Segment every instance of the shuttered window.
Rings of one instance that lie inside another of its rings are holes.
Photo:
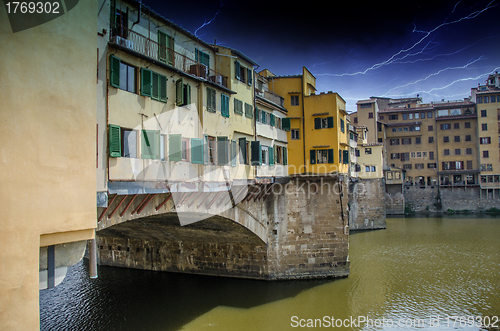
[[[246,138],[242,137],[244,138],[239,138],[238,142],[239,144],[239,160],[240,164],[248,164],[247,153],[247,145]]]
[[[109,124],[108,129],[108,136],[109,140],[108,144],[109,150],[109,156],[112,157],[120,157],[121,155],[121,127],[117,125]]]
[[[112,55],[110,55],[110,78],[109,76],[110,84],[111,86],[119,88],[120,86],[120,63],[121,63],[120,59]]]
[[[245,103],[245,116],[248,118],[253,118],[253,106],[249,104]],[[256,118],[258,118],[257,116]]]
[[[343,159],[343,164],[348,164],[349,162],[349,152],[348,150],[344,150],[343,153],[342,161]]]
[[[216,90],[208,87],[206,88],[207,100],[207,111],[214,112],[216,112]]]
[[[151,94],[152,88],[152,71],[144,68],[141,68],[141,95],[146,96],[150,96],[151,98],[152,92]]]
[[[243,102],[235,98],[234,99],[234,113],[242,115],[243,113]]]
[[[217,155],[218,165],[227,165],[229,162],[229,149],[228,138],[219,136],[218,138],[217,136]]]
[[[193,138],[191,140],[191,162],[197,164],[203,164],[204,162],[204,144],[203,139]]]
[[[169,35],[161,31],[158,31],[158,56],[159,60],[170,65],[173,65],[174,61],[174,51],[173,53],[174,45],[174,39]]]
[[[251,165],[254,166],[260,166],[262,163],[262,152],[261,146],[259,141],[252,141],[251,144]]]
[[[160,132],[156,130],[142,130],[141,137],[141,159],[160,159]]]
[[[273,166],[274,164],[274,148],[276,147],[269,147],[269,166]]]
[[[288,164],[287,155],[287,147],[283,147],[283,165],[287,165]]]
[[[282,118],[282,129],[285,131],[290,131],[291,123],[291,119],[289,118]]]
[[[191,103],[191,87],[188,83],[184,84],[183,82],[183,78],[179,78],[176,82],[176,105],[178,106],[182,106],[187,105]]]
[[[221,115],[225,117],[229,117],[229,96],[221,93]]]
[[[270,114],[270,124],[271,126],[275,126],[275,121],[276,123],[275,119],[275,115],[274,114]]]
[[[195,61],[203,64],[208,67],[209,67],[210,62],[210,58],[209,54],[204,52],[197,49],[195,49]]]
[[[252,75],[253,73],[251,69],[247,69],[247,83],[248,85],[252,85]]]
[[[169,161],[181,161],[182,157],[182,135],[180,134],[170,134],[168,138],[169,142],[168,146],[169,148]]]

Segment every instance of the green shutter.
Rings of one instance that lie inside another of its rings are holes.
[[[109,150],[109,156],[112,157],[120,157],[121,155],[121,127],[117,125],[109,124],[108,127],[108,134],[109,140],[108,144]]]
[[[342,161],[342,150],[339,149],[339,165]]]
[[[169,150],[169,161],[181,161],[182,159],[182,135],[180,134],[170,134],[169,137],[169,142],[168,146]]]
[[[176,82],[176,105],[179,106],[184,105],[184,91],[183,78],[179,78]]]
[[[151,96],[152,84],[152,73],[149,69],[141,68],[141,95],[146,96]]]
[[[110,75],[109,79],[110,83],[111,86],[119,88],[120,82],[120,63],[121,63],[120,59],[112,55],[110,55]]]
[[[274,164],[274,147],[269,147],[268,150],[269,162],[269,166],[273,166]]]
[[[205,134],[203,140],[204,138],[204,164],[206,165],[208,164],[209,156],[209,146],[208,135]]]
[[[219,136],[218,138],[217,136],[217,153],[218,165],[227,165],[229,156],[228,149],[228,138]]]
[[[330,163],[330,164],[334,163],[334,154],[333,149],[328,149],[327,152],[328,159],[328,163]]]
[[[275,122],[275,116],[274,114],[270,114],[270,125],[274,127],[275,125],[276,120]]]
[[[260,143],[259,141],[251,141],[251,165],[254,166],[260,166],[262,163],[262,155]]]
[[[141,159],[160,159],[159,153],[160,154],[159,148],[160,144],[160,135],[159,131],[153,130],[142,130],[141,139]]]
[[[287,165],[288,164],[287,157],[287,147],[283,147],[283,165]]]
[[[333,120],[333,116],[331,117],[327,117],[327,126],[328,128],[332,128],[334,127]]]
[[[168,35],[167,36],[167,58],[169,66],[174,64],[174,49],[175,39],[172,37]]]
[[[155,100],[159,100],[159,74],[152,72],[152,82],[151,86],[152,86],[151,98]]]
[[[239,80],[240,78],[240,63],[237,61],[235,61],[235,78]]]
[[[319,118],[314,118],[314,125],[315,129],[321,129],[321,119]]]
[[[185,103],[183,104],[187,105],[191,104],[191,85],[189,84],[185,84],[185,88],[184,86],[185,91],[185,95],[184,99]]]
[[[290,131],[291,125],[291,119],[289,118],[282,118],[282,129],[285,131]]]
[[[349,152],[348,150],[344,150],[343,153],[343,164],[348,164],[349,162]]]
[[[161,31],[158,31],[158,56],[159,60],[165,63],[166,63],[167,59],[167,35]]]
[[[264,124],[268,123],[266,121],[266,114],[267,114],[266,112],[261,110],[260,113],[261,111],[261,122]]]
[[[193,138],[191,140],[191,162],[197,164],[203,164],[204,162],[204,146],[203,139]]]
[[[255,117],[256,121],[260,122],[261,120],[260,115],[260,111],[256,106],[255,111]],[[247,105],[246,103],[245,105]]]
[[[316,164],[316,150],[310,150],[310,164]]]
[[[246,164],[247,162],[247,148],[246,139],[244,136],[243,138],[239,138],[239,146],[240,160],[240,164]]]
[[[225,117],[229,117],[229,96],[226,95],[221,93],[221,115]]]
[[[236,140],[231,140],[231,166],[234,167],[237,165],[237,144]]]
[[[167,102],[167,77],[162,75],[159,75],[159,100],[163,102]]]
[[[251,69],[247,69],[247,81],[248,85],[252,85],[252,75],[253,73]]]

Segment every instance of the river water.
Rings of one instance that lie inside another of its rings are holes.
[[[500,321],[496,322],[500,312],[500,218],[468,217],[429,218],[425,217],[388,218],[386,230],[355,233],[350,236],[350,250],[351,272],[348,278],[333,280],[288,281],[272,282],[155,272],[99,266],[99,279],[89,279],[86,260],[72,267],[63,283],[54,289],[40,291],[40,318],[41,330],[162,330],[294,330],[304,326],[329,327],[336,324],[344,329],[361,330],[480,330],[482,324],[500,326]]]

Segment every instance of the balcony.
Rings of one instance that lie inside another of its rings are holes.
[[[173,49],[159,43],[123,26],[117,25],[110,35],[110,43],[133,51],[149,58],[154,61],[160,62],[170,66],[192,76],[199,77],[226,88],[228,87],[228,78],[200,63],[182,54],[175,52]]]
[[[255,93],[257,94],[256,95],[269,101],[279,106],[284,108],[284,98],[267,89],[268,88],[263,88],[263,90],[260,90],[256,89]]]

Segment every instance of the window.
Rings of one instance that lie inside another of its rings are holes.
[[[450,155],[450,150],[448,149],[444,149],[443,152],[444,157],[445,156]]]
[[[206,91],[207,95],[207,111],[214,112],[216,112],[216,90],[215,90],[211,88],[207,87]],[[235,102],[236,104],[236,100],[235,98]]]
[[[372,154],[372,149],[370,148],[365,148],[365,155],[369,155]]]
[[[389,120],[398,120],[398,114],[391,114],[393,115],[389,115]]]
[[[447,130],[451,129],[451,124],[447,123],[445,124],[441,124],[440,127],[441,130]]]
[[[429,125],[428,127],[428,131],[433,131],[433,125]]]
[[[291,139],[294,140],[299,140],[300,138],[300,133],[299,129],[291,129]]]
[[[398,153],[391,153],[390,157],[392,158],[390,159],[398,159],[400,158],[400,154]]]
[[[420,170],[424,169],[425,168],[423,163],[418,163],[416,164],[415,165],[415,169]]]
[[[182,146],[182,151],[181,160],[184,161],[189,161],[189,150],[190,142],[189,138],[182,138],[182,142],[181,140]]]
[[[490,102],[492,103],[496,102],[496,97],[495,96],[491,96],[490,98]]]
[[[421,138],[420,137],[416,137],[415,140],[415,144],[421,144]]]
[[[434,151],[429,151],[429,160],[434,160]]]
[[[125,129],[122,129],[123,136],[122,143],[122,147],[123,155],[120,156],[131,158],[137,158],[137,131]]]
[[[340,124],[341,132],[344,133],[345,133],[345,121],[342,119],[340,119]],[[331,127],[333,127],[333,116],[331,122]]]
[[[403,167],[403,169],[407,170],[411,170],[412,168],[412,164],[404,164]]]
[[[398,139],[390,139],[389,141],[390,145],[399,145],[400,140]]]
[[[253,71],[243,66],[237,61],[235,61],[235,78],[244,83],[247,83],[248,85],[252,85],[252,79]]]
[[[176,105],[179,106],[183,106],[191,104],[191,87],[188,83],[184,84],[183,82],[183,78],[179,78],[176,82]]]
[[[291,106],[299,106],[299,95],[292,95],[291,98]]]
[[[487,117],[487,110],[482,110],[480,111],[481,117]]]
[[[489,137],[480,137],[480,144],[491,144],[491,138]]]
[[[239,138],[238,142],[239,148],[239,163],[242,164],[248,164],[247,144],[246,138],[242,137],[244,138]]]
[[[286,131],[290,131],[291,123],[291,119],[289,118],[281,118],[281,126],[282,130]]]
[[[253,118],[253,106],[249,104],[245,103],[245,117],[249,118]],[[257,118],[258,120],[258,117]]]
[[[428,169],[435,169],[436,167],[436,163],[428,163],[427,166]]]
[[[413,113],[409,113],[408,115],[408,119],[411,119],[409,120],[413,119]]]
[[[370,108],[372,107],[372,103],[363,103],[365,104],[361,104],[360,107],[361,108]]]
[[[323,163],[328,163],[330,164],[334,162],[334,158],[333,149],[324,149],[322,150],[310,150],[310,164]]]
[[[120,81],[119,86],[120,89],[128,91],[134,93],[136,92],[136,84],[135,86],[136,78],[136,71],[135,67],[129,65],[122,62],[120,62],[120,70],[119,77]]]
[[[489,103],[489,97],[488,96],[484,96],[483,99],[483,103]]]
[[[379,115],[379,120],[384,120],[384,116],[383,115]]]
[[[455,149],[455,155],[461,155],[461,149],[459,148],[457,149]]]
[[[141,159],[160,159],[160,132],[156,130],[142,130],[141,139]]]
[[[216,138],[211,136],[209,136],[207,137],[208,141],[208,160],[207,160],[209,165],[215,165],[216,163]]]
[[[430,136],[432,137],[428,137],[428,143],[434,143],[434,137]]]
[[[449,141],[449,136],[444,136],[443,138],[443,142],[446,143],[450,142]]]
[[[225,94],[221,93],[221,115],[224,117],[229,118],[229,96]]]
[[[404,113],[403,115],[402,113],[403,120],[407,120],[408,118],[408,114]]]
[[[267,112],[260,110],[261,119],[261,123],[266,124],[267,124]]]
[[[333,117],[328,117],[324,118],[315,118],[314,121],[315,125],[315,129],[332,128],[333,128]]]
[[[278,164],[282,164],[282,147],[280,146],[276,146],[274,147],[275,155],[275,163]]]
[[[355,156],[358,157],[360,156],[360,150],[359,149],[355,149]]]
[[[454,142],[460,142],[461,138],[460,140],[460,136],[454,136]]]
[[[482,123],[484,124],[481,124],[482,131],[487,131],[488,129],[487,123]]]
[[[464,127],[467,128],[471,128],[471,123],[469,122],[465,122]]]
[[[415,113],[414,116],[415,119],[419,119],[419,113]]]
[[[170,134],[168,137],[168,149],[169,161],[181,161],[182,159],[182,135],[180,134]]]
[[[368,114],[368,118],[370,119],[373,118],[374,114],[373,116],[373,112],[369,112]]]
[[[174,63],[174,40],[171,36],[166,34],[161,31],[158,31],[158,56],[161,62],[167,63],[171,65]]]
[[[473,168],[473,161],[469,160],[470,161],[466,161],[467,169],[468,170],[472,170]]]
[[[412,152],[410,153],[412,158],[415,158],[416,156],[416,152]]]
[[[411,144],[411,138],[404,138],[401,140],[402,144],[403,145],[407,145]]]
[[[267,165],[268,161],[269,147],[267,146],[262,146],[261,149],[261,158],[262,162],[261,165]]]
[[[432,118],[433,116],[433,115],[432,111],[428,111],[427,114],[427,118]]]
[[[358,117],[354,117],[353,122],[355,124],[359,123],[358,122]]]
[[[482,154],[483,158],[489,158],[489,151],[483,151]]]
[[[210,58],[209,54],[199,50],[195,48],[195,61],[205,65],[208,69],[210,65]]]
[[[479,103],[477,104],[482,103],[482,97],[477,97],[476,99],[476,103]]]
[[[235,114],[243,115],[243,102],[235,98],[234,99],[234,110],[233,110]]]
[[[473,152],[472,148],[466,148],[466,154],[468,155],[472,155],[473,153]]]
[[[471,135],[466,135],[465,137],[465,141],[471,141]]]
[[[204,143],[203,139],[194,138],[190,138],[192,139],[185,139],[189,141],[187,142],[188,148],[190,145],[190,155],[188,154],[188,159],[190,157],[192,163],[197,164],[203,164],[204,162]],[[183,158],[184,160],[184,155]],[[184,148],[184,144],[183,147]]]
[[[425,119],[425,112],[423,112],[421,113],[420,114],[421,119]]]
[[[460,129],[460,123],[454,123],[454,129]]]

